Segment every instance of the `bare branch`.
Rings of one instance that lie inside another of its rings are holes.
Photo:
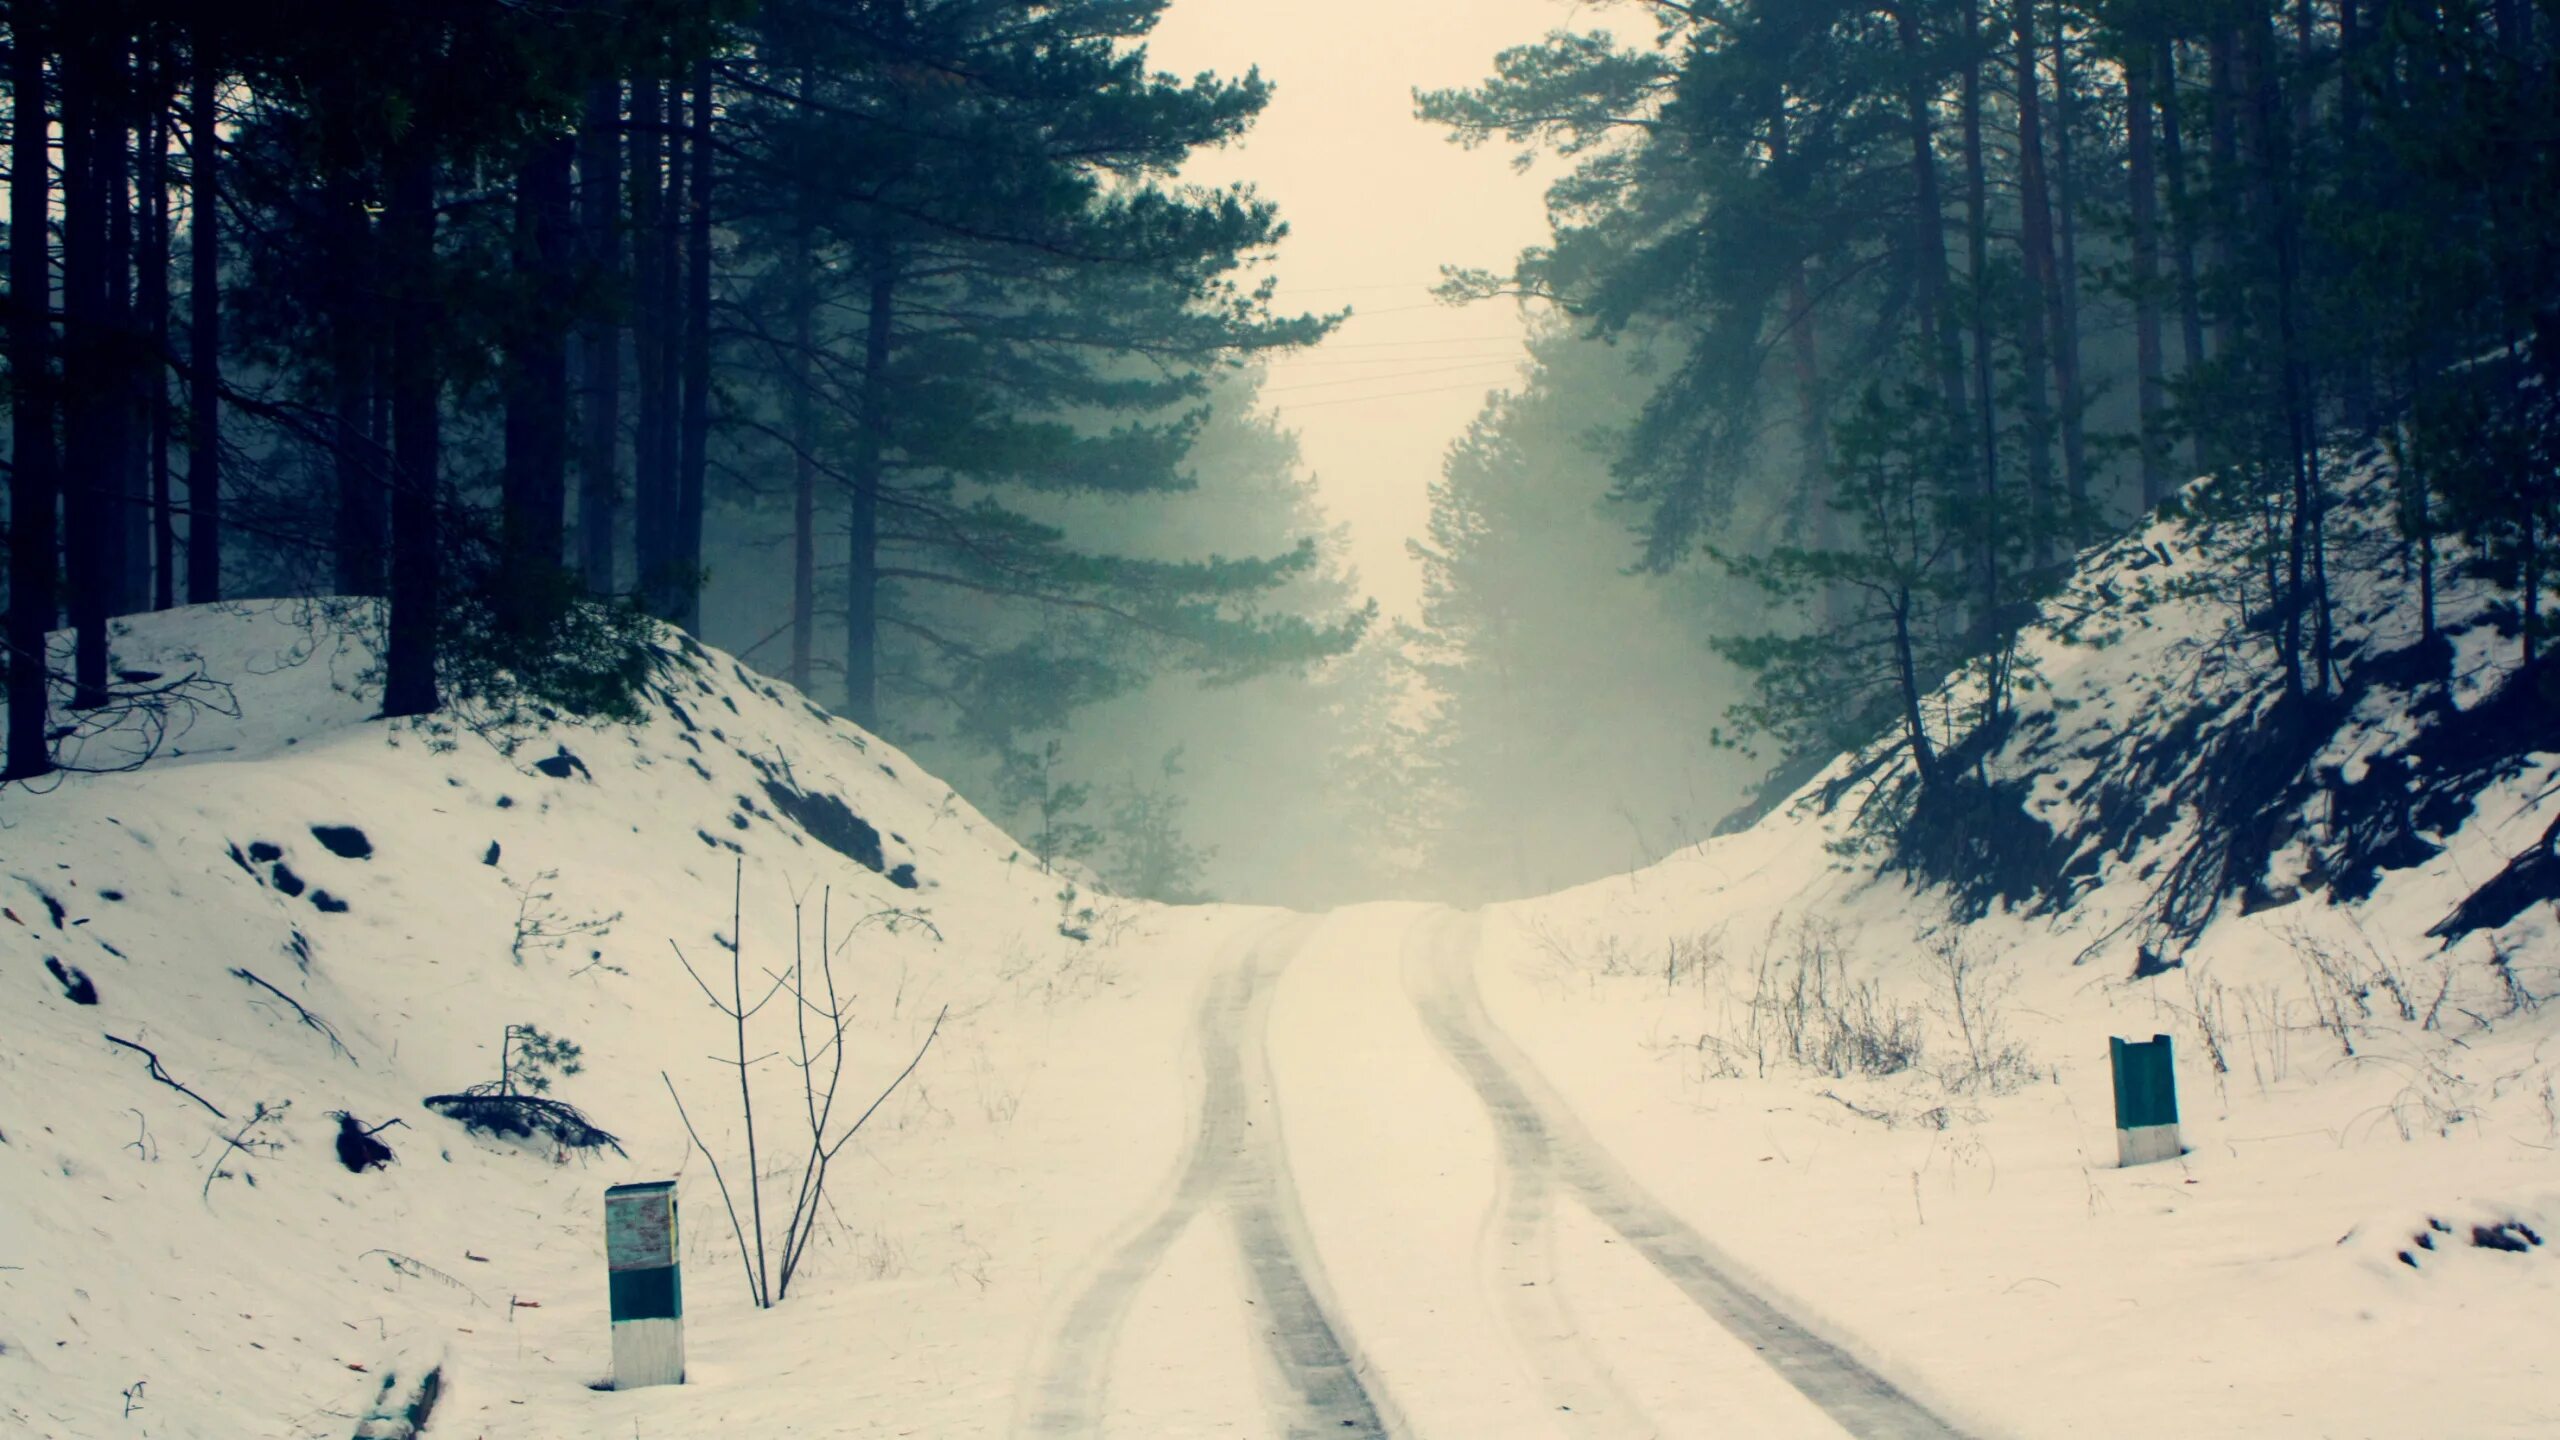
[[[189,1097],[219,1118],[228,1119],[224,1112],[196,1092],[174,1079],[164,1067],[155,1052],[137,1043],[108,1034],[103,1037],[110,1042],[143,1054],[148,1062],[148,1072],[151,1078]]]

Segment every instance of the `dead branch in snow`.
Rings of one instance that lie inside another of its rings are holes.
[[[352,1064],[356,1063],[351,1051],[344,1045],[334,1028],[292,997],[262,978],[244,968],[234,967],[230,973],[245,982],[266,991],[292,1008],[303,1026],[323,1035],[333,1050]]]
[[[148,1065],[148,1074],[155,1080],[186,1095],[219,1118],[229,1118],[222,1110],[196,1092],[179,1082],[165,1069],[156,1053],[146,1046],[108,1034],[103,1037],[110,1042],[145,1055]]]

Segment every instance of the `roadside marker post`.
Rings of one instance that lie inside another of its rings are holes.
[[[2174,1158],[2184,1153],[2179,1126],[2170,1036],[2156,1034],[2149,1042],[2133,1042],[2111,1036],[2110,1043],[2120,1168]]]
[[[673,1180],[611,1186],[604,1196],[615,1390],[684,1383],[684,1354],[677,1207]]]

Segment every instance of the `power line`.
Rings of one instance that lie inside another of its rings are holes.
[[[1438,281],[1412,281],[1393,283],[1317,286],[1297,286],[1284,279],[1277,287],[1277,292],[1306,294],[1319,293],[1335,293],[1355,291],[1412,290],[1432,288]]]
[[[1285,412],[1329,406],[1464,391],[1490,392],[1496,387],[1488,384],[1466,384],[1365,396],[1357,396],[1307,402],[1283,402],[1278,408]]]
[[[1333,388],[1488,369],[1498,367],[1508,370],[1519,362],[1502,359],[1477,361],[1462,364],[1324,381],[1306,382],[1265,388],[1262,393],[1271,394],[1318,388]]]
[[[1524,337],[1518,334],[1504,335],[1434,337],[1391,341],[1375,341],[1357,342],[1324,340],[1312,348],[1328,350],[1334,349],[1404,347],[1423,345],[1502,342],[1517,345],[1525,345]]]
[[[1426,304],[1400,306],[1366,310],[1355,309],[1349,318],[1355,320],[1368,316],[1384,315],[1425,310],[1454,310],[1460,308],[1459,304],[1440,301],[1434,301]]]
[[[1526,361],[1531,358],[1527,353],[1516,349],[1487,349],[1479,351],[1454,351],[1438,353],[1414,353],[1364,358],[1313,358],[1272,363],[1268,368],[1273,373],[1305,367],[1376,366],[1463,360],[1473,358],[1515,360]]]

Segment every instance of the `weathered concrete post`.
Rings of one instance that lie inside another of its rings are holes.
[[[684,1357],[676,1195],[672,1180],[612,1186],[606,1192],[605,1203],[615,1389],[622,1390],[684,1382]]]
[[[2178,1118],[2170,1036],[2156,1034],[2150,1042],[2129,1042],[2117,1036],[2110,1039],[2120,1168],[2178,1157],[2183,1151]]]

